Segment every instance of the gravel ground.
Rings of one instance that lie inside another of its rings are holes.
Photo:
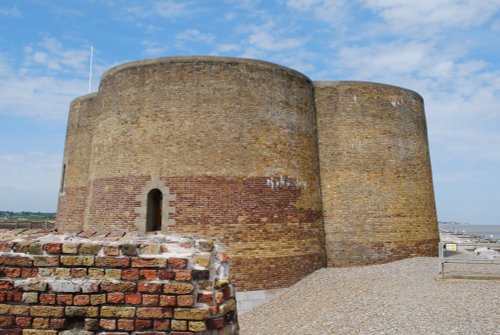
[[[241,335],[292,335],[370,334],[500,334],[500,280],[442,279],[438,278],[439,258],[413,258],[386,264],[352,268],[325,268],[317,271],[281,293],[268,303],[246,313],[239,317]],[[500,265],[464,265],[452,264],[454,273],[469,273],[472,269],[475,274],[500,274]]]

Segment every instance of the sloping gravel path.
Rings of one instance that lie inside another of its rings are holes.
[[[437,279],[439,263],[437,258],[413,258],[386,264],[352,268],[329,268],[318,270],[295,285],[279,294],[270,302],[240,316],[241,335],[292,335],[373,334],[500,334],[500,280]],[[475,274],[484,272],[490,274],[499,270],[499,265],[465,265],[465,274],[473,266]],[[454,265],[454,271],[459,271],[460,265]]]

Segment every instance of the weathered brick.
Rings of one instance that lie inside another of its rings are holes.
[[[208,309],[196,308],[175,308],[174,311],[174,319],[191,320],[204,320],[208,318]]]
[[[138,319],[136,319],[135,322],[135,329],[141,331],[139,330],[144,330],[152,327],[152,320]]]
[[[101,248],[101,244],[91,243],[82,243],[79,248],[79,253],[82,255],[97,255],[99,251]]]
[[[56,302],[56,295],[54,294],[41,293],[39,298],[41,304],[55,304]]]
[[[90,296],[88,295],[75,295],[73,299],[73,304],[76,306],[90,305]]]
[[[223,304],[219,305],[219,311],[221,314],[225,314],[231,311],[235,311],[236,309],[236,301],[234,298],[230,298],[222,303]]]
[[[200,302],[210,304],[214,303],[214,301],[215,301],[213,292],[204,291],[198,293],[198,299],[197,297],[198,302]]]
[[[117,328],[118,330],[131,331],[135,329],[134,320],[135,319],[118,319],[117,322]]]
[[[14,315],[19,316],[28,316],[30,313],[30,306],[24,305],[11,305],[9,312]]]
[[[177,304],[177,296],[169,295],[160,295],[160,305],[163,306],[176,306]]]
[[[22,288],[25,291],[45,291],[47,287],[47,283],[42,279],[38,279],[34,278],[33,279],[29,279],[24,282],[20,283],[18,281],[18,287]]]
[[[170,307],[138,307],[136,313],[137,317],[142,318],[171,318],[173,315],[173,309]]]
[[[187,330],[188,328],[188,322],[184,320],[177,320],[175,319],[171,321],[171,329],[175,331],[180,331]]]
[[[31,329],[25,329],[22,331],[22,335],[57,335],[58,332],[55,330],[49,330]]]
[[[91,294],[90,297],[90,304],[93,305],[101,305],[106,303],[106,294]]]
[[[60,257],[61,264],[62,264],[66,266],[93,266],[94,264],[94,256],[68,256],[64,255]]]
[[[84,329],[87,330],[91,331],[92,330],[97,330],[99,327],[99,319],[89,318],[85,318],[84,321]]]
[[[33,256],[28,256],[8,255],[0,255],[0,265],[22,266],[32,266],[33,260]]]
[[[60,317],[64,315],[64,307],[60,307],[40,306],[31,306],[30,309],[30,315],[35,316],[48,317],[52,316],[53,317]]]
[[[137,252],[138,250],[137,245],[129,244],[125,244],[121,246],[121,250],[123,254],[123,255],[132,256],[136,256],[138,252]]]
[[[10,316],[0,315],[0,329],[3,327],[9,328],[15,324],[15,318],[14,316]]]
[[[54,275],[59,278],[64,278],[68,279],[71,278],[71,268],[55,268],[54,271]]]
[[[49,327],[50,329],[61,330],[65,328],[66,324],[66,319],[62,318],[51,318],[49,322]]]
[[[65,254],[77,254],[78,252],[78,250],[79,244],[69,243],[64,243],[62,247],[62,253]]]
[[[92,268],[88,269],[88,277],[96,279],[103,278],[105,274],[105,269],[97,268]]]
[[[153,327],[155,330],[162,331],[166,331],[170,330],[170,320],[168,319],[155,319],[153,322]]]
[[[62,247],[63,243],[57,242],[49,242],[51,243],[47,243],[44,245],[44,249],[47,253],[52,254],[60,254],[62,251]]]
[[[34,266],[41,267],[50,267],[59,266],[60,262],[60,256],[34,256],[34,261],[33,259]]]
[[[177,302],[178,306],[184,307],[191,306],[194,304],[194,296],[190,295],[180,295],[178,296],[177,297]]]
[[[102,257],[96,257],[95,264],[99,267],[114,267],[125,268],[130,266],[130,258],[128,257],[117,257],[106,256]]]
[[[137,257],[133,257],[131,261],[131,266],[135,268],[149,268],[154,267],[152,268],[159,267],[165,267],[168,261],[164,258],[149,258]]]
[[[120,304],[124,303],[125,299],[125,294],[121,292],[113,292],[107,294],[107,302],[111,304]]]
[[[44,250],[43,245],[40,243],[32,242],[29,246],[28,252],[33,255],[42,255]]]
[[[205,331],[207,329],[205,323],[206,322],[198,321],[189,321],[188,328],[190,331],[197,332]]]
[[[103,248],[103,253],[107,256],[119,256],[120,254],[120,247],[117,245],[105,245]]]
[[[137,287],[137,291],[140,292],[156,293],[161,291],[162,285],[161,283],[145,282],[139,282]]]
[[[178,269],[182,269],[186,268],[188,263],[187,259],[181,258],[169,258],[168,261],[168,265],[172,268]]]
[[[37,276],[39,272],[39,269],[37,268],[22,268],[21,277],[24,278],[32,278]]]
[[[27,292],[23,293],[22,301],[25,303],[29,304],[33,304],[38,303],[38,297],[39,297],[37,292]]]
[[[72,305],[73,299],[73,295],[71,294],[57,294],[56,299],[57,304],[64,305]]]
[[[130,282],[102,282],[100,285],[102,291],[105,292],[132,292],[136,290],[136,283]]]
[[[97,317],[99,314],[99,308],[97,307],[85,306],[65,306],[64,309],[66,316],[72,317],[76,316],[83,317],[90,317],[88,318]]]
[[[3,290],[10,290],[14,288],[14,281],[10,280],[0,280],[0,289]]]
[[[139,250],[141,255],[146,254],[150,255],[151,254],[159,254],[160,252],[160,245],[158,244],[149,244],[147,245],[140,245]]]
[[[1,241],[0,242],[0,252],[9,252],[11,251],[13,246],[13,242]]]
[[[163,270],[158,270],[158,278],[162,280],[174,279],[175,275],[175,273],[173,270],[169,270],[161,269]]]
[[[122,279],[129,280],[138,280],[139,278],[139,270],[137,269],[124,269],[122,272]]]
[[[115,330],[116,328],[116,319],[100,319],[99,324],[100,327],[105,330]]]
[[[175,271],[175,280],[180,281],[191,281],[192,279],[192,274],[191,270],[179,270]]]
[[[194,291],[194,287],[192,284],[188,283],[180,283],[174,282],[176,283],[170,283],[164,284],[163,291],[164,293],[169,294],[189,294],[193,292]]]
[[[134,293],[130,294],[125,294],[125,303],[128,304],[141,304],[142,298],[142,294],[139,294]]]
[[[144,294],[143,297],[142,304],[146,306],[158,305],[159,303],[159,295],[157,294]]]
[[[34,319],[33,317],[32,327],[36,329],[48,329],[49,327],[49,318],[43,318],[35,317]]]
[[[139,273],[140,273],[140,278],[142,279],[151,280],[155,280],[157,277],[157,270],[145,269],[141,269]]]
[[[1,269],[1,273],[6,277],[16,278],[21,276],[22,269],[18,267],[6,267]]]
[[[111,306],[102,306],[101,309],[100,316],[102,317],[115,318],[133,318],[135,315],[136,308],[134,307]]]
[[[32,317],[18,316],[17,318],[16,316],[15,322],[18,327],[25,328],[30,328],[32,321]]]
[[[74,268],[70,270],[72,271],[71,272],[70,276],[73,278],[83,278],[87,277],[87,268]]]

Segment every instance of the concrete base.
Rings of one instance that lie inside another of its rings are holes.
[[[267,302],[277,294],[285,289],[273,289],[271,290],[261,290],[240,292],[236,292],[237,306],[238,314],[240,315],[245,313]]]

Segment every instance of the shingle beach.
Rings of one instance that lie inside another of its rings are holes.
[[[241,335],[292,335],[372,334],[500,334],[500,280],[454,279],[439,279],[439,259],[426,257],[408,259],[386,264],[351,268],[327,268],[319,270],[279,294],[270,302],[240,316]],[[450,273],[500,276],[500,265],[490,264],[450,264],[447,269]]]

